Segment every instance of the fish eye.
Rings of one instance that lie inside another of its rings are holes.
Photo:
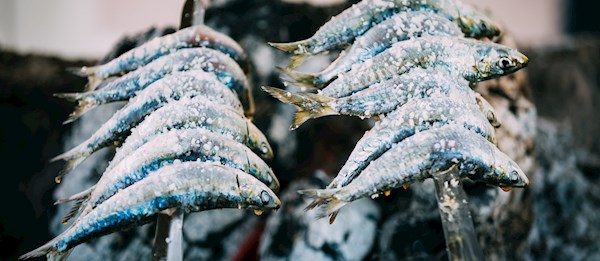
[[[513,65],[513,61],[506,57],[502,57],[498,62],[498,65],[502,70],[506,70],[512,67]]]
[[[481,27],[482,31],[486,31],[488,29],[486,24],[487,23],[483,22],[480,24],[480,29]]]
[[[488,111],[486,114],[486,116],[487,120],[491,122],[495,120],[495,116],[493,112],[492,111]]]
[[[515,170],[514,169],[511,173],[510,179],[511,177],[511,182],[516,183],[519,181],[519,176],[517,171]]]
[[[261,199],[261,203],[264,205],[266,205],[270,203],[271,199],[271,197],[268,192],[263,190],[261,193],[260,197]]]
[[[268,150],[269,146],[264,142],[262,142],[260,146],[261,151],[263,154],[267,154],[269,152],[269,148]]]

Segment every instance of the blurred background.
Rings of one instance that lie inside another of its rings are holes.
[[[600,22],[592,1],[579,0],[483,1],[463,0],[483,10],[504,27],[507,34],[500,42],[518,47],[532,61],[526,71],[504,79],[487,82],[476,87],[506,117],[508,124],[500,130],[500,148],[517,160],[531,178],[533,185],[527,190],[502,194],[498,190],[477,184],[466,184],[480,241],[488,257],[493,260],[600,260],[600,250],[596,241],[600,234],[600,174],[600,86]],[[5,0],[0,2],[0,115],[3,121],[0,130],[0,163],[4,168],[0,190],[3,208],[0,215],[0,260],[14,260],[17,256],[46,242],[62,229],[57,217],[67,210],[51,205],[57,196],[81,190],[102,172],[111,152],[107,150],[88,160],[67,184],[54,185],[54,177],[63,166],[59,163],[48,163],[49,159],[85,139],[122,104],[95,110],[74,124],[61,125],[75,105],[54,97],[53,93],[81,91],[87,80],[67,73],[66,68],[94,64],[109,59],[151,38],[172,32],[178,26],[184,1],[139,0],[129,1],[108,0],[76,1]],[[395,192],[388,198],[366,201],[351,209],[358,219],[338,220],[335,226],[314,226],[312,220],[299,214],[303,205],[292,191],[305,187],[323,187],[344,162],[357,141],[373,122],[346,117],[332,117],[311,121],[295,132],[286,131],[293,109],[274,101],[255,88],[258,105],[256,123],[272,142],[278,157],[270,163],[283,183],[282,200],[291,203],[276,214],[254,217],[251,213],[225,212],[226,220],[217,212],[189,217],[186,239],[186,259],[224,260],[283,259],[312,256],[318,259],[418,260],[445,259],[443,238],[434,199],[427,183],[413,186],[411,190]],[[345,0],[214,0],[207,14],[207,24],[241,42],[253,61],[255,85],[282,86],[273,67],[286,64],[288,56],[265,45],[266,41],[282,42],[303,39],[313,34],[325,21],[353,3]],[[74,253],[73,260],[109,259],[134,260],[150,252],[153,227],[149,226],[96,240]],[[337,250],[335,242],[353,239],[346,236],[326,238],[331,244],[314,247],[314,239],[288,236],[305,235],[312,229],[343,231],[366,236],[364,248]],[[310,60],[301,70],[322,68],[335,57],[328,55]],[[225,222],[220,226],[207,227],[216,222]]]

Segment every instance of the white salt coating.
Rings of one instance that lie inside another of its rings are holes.
[[[333,97],[344,97],[378,82],[406,72],[417,66],[426,68],[433,67],[442,67],[459,74],[464,78],[470,81],[478,81],[500,76],[513,71],[498,70],[498,64],[500,57],[487,57],[492,52],[502,52],[504,57],[514,60],[522,59],[523,55],[508,47],[492,43],[487,43],[469,39],[446,36],[428,36],[395,43],[388,49],[361,64],[353,66],[351,70],[345,73],[322,90],[322,95]],[[479,71],[473,68],[481,64],[485,66],[487,70]],[[520,69],[523,64],[513,64],[512,70]]]
[[[333,197],[343,202],[342,205],[357,199],[390,190],[421,180],[429,178],[432,172],[442,170],[433,168],[433,163],[429,157],[434,154],[441,155],[451,151],[460,151],[463,157],[475,158],[484,164],[491,167],[492,173],[486,173],[481,177],[468,177],[476,180],[480,179],[491,185],[502,186],[522,186],[528,183],[527,178],[519,167],[508,156],[497,149],[494,145],[478,135],[474,135],[461,125],[451,124],[419,133],[391,146],[389,150],[376,160],[371,163],[362,173],[346,186],[335,190]],[[515,174],[518,181],[509,185],[504,182],[511,179]],[[460,140],[451,147],[450,140]]]
[[[118,190],[114,186],[129,177],[135,179],[142,171],[147,172],[146,168],[150,167],[158,161],[192,154],[196,155],[220,157],[228,160],[228,166],[247,172],[252,172],[259,179],[267,185],[273,184],[276,179],[268,165],[243,145],[222,135],[212,133],[203,129],[188,129],[184,130],[173,130],[156,136],[156,138],[143,145],[122,160],[115,166],[104,173],[92,192],[81,216],[83,216],[105,200],[124,188],[125,184],[119,185]]]
[[[142,204],[148,203],[157,198],[188,193],[193,193],[197,195],[206,195],[201,202],[186,202],[187,197],[177,200],[176,205],[186,211],[199,211],[214,208],[230,208],[237,206],[245,208],[266,209],[277,208],[281,203],[273,191],[255,178],[241,171],[214,163],[206,162],[184,162],[163,167],[151,173],[144,179],[122,190],[118,194],[101,204],[92,212],[85,216],[81,216],[69,229],[57,237],[57,242],[50,247],[55,251],[58,244],[64,240],[63,244],[68,242],[78,235],[84,235],[97,227],[98,222],[105,220],[111,215],[127,210],[135,209]],[[113,227],[105,227],[105,231],[112,232],[121,229],[120,225],[136,225],[135,220],[130,220],[125,217]],[[153,205],[153,208],[139,209],[135,213],[150,216],[156,214],[163,210]],[[214,198],[224,199],[216,207],[205,203]],[[175,190],[164,190],[171,184],[175,185]],[[269,199],[268,203],[263,203],[265,198]]]
[[[397,14],[378,24],[367,31],[364,35],[357,37],[352,46],[339,57],[327,68],[320,73],[317,80],[324,83],[329,81],[341,73],[348,71],[351,67],[364,61],[383,51],[393,44],[400,41],[426,36],[438,35],[457,36],[463,36],[463,34],[458,26],[443,16],[427,11],[411,11]],[[367,63],[373,63],[369,59]]]
[[[480,135],[495,144],[495,131],[473,99],[455,99],[441,96],[413,100],[389,114],[379,122],[360,139],[344,165],[328,188],[337,188],[345,186],[351,181],[374,160],[378,158],[396,143],[405,141],[397,139],[400,135],[406,138],[409,131],[419,132],[419,128],[431,129],[453,123],[463,126],[467,125],[472,127],[475,135]],[[445,119],[448,123],[442,123]]]
[[[123,158],[132,153],[138,148],[159,134],[174,128],[183,129],[201,127],[212,132],[225,135],[234,140],[248,146],[255,151],[261,151],[263,148],[257,145],[262,144],[268,144],[267,140],[261,132],[247,119],[243,115],[227,106],[223,106],[212,102],[201,96],[190,98],[184,97],[177,101],[171,102],[149,115],[145,120],[132,130],[131,134],[117,151],[108,168],[110,169],[120,162]]]

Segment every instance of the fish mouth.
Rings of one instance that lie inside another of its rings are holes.
[[[529,59],[528,57],[521,53],[520,53],[515,57],[517,57],[516,59],[519,64],[523,67],[526,67],[528,65]]]

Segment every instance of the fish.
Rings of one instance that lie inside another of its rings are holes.
[[[275,191],[279,190],[279,183],[269,166],[265,162],[243,145],[223,135],[213,133],[197,127],[196,129],[172,130],[157,136],[127,156],[116,165],[104,173],[85,200],[80,200],[82,204],[81,216],[85,215],[97,206],[123,189],[143,179],[152,171],[175,162],[200,160],[219,162],[223,165],[241,170],[255,177]],[[63,220],[64,224],[77,213],[77,204]]]
[[[190,98],[201,95],[205,103],[212,102],[230,107],[243,114],[242,106],[236,95],[217,79],[213,74],[201,71],[188,71],[186,72],[178,72],[156,81],[133,97],[125,106],[118,111],[89,138],[81,144],[60,155],[54,157],[51,161],[65,160],[67,163],[60,176],[65,175],[91,155],[98,150],[119,141],[122,141],[127,134],[149,114],[170,102],[178,100],[185,97]]]
[[[458,100],[468,99],[480,105],[481,110],[495,127],[499,127],[500,123],[492,107],[478,94],[470,89],[469,82],[458,75],[442,68],[416,68],[405,74],[397,75],[390,79],[379,82],[366,89],[342,98],[334,98],[312,93],[294,93],[271,87],[262,87],[267,93],[285,103],[290,103],[297,108],[292,125],[289,129],[294,130],[311,118],[317,118],[330,115],[340,115],[357,116],[363,118],[387,114],[400,106],[413,99],[438,96],[449,97]]]
[[[72,122],[88,111],[102,104],[117,101],[121,101],[126,100],[136,95],[136,93],[146,88],[154,82],[168,75],[181,71],[200,70],[215,74],[220,81],[236,93],[243,106],[246,113],[251,116],[254,110],[254,103],[252,99],[250,83],[237,63],[227,55],[215,50],[204,48],[191,48],[180,50],[174,53],[158,58],[147,65],[129,73],[113,81],[108,82],[102,89],[81,93],[65,93],[55,94],[55,96],[72,101],[78,102],[78,106],[65,122],[66,123]]]
[[[322,218],[330,215],[330,223],[334,221],[339,210],[345,205],[359,198],[381,193],[408,185],[416,181],[422,181],[436,173],[442,173],[457,167],[458,172],[461,177],[500,187],[527,187],[529,183],[528,178],[516,163],[494,145],[482,137],[466,129],[461,124],[451,124],[442,127],[420,132],[393,145],[388,151],[372,162],[351,182],[344,187],[331,189],[315,189],[298,191],[301,195],[316,199],[308,205],[306,209],[318,208],[317,217]]]
[[[281,202],[272,190],[255,178],[239,170],[210,162],[199,162],[195,161],[165,166],[151,173],[144,179],[122,190],[114,197],[110,198],[87,215],[82,217],[65,231],[47,243],[36,249],[19,257],[19,259],[27,259],[45,255],[51,260],[65,258],[74,247],[95,238],[126,229],[152,222],[156,218],[156,214],[167,212],[175,208],[180,208],[187,212],[224,208],[245,208],[260,211],[279,208]]]
[[[100,85],[102,81],[112,76],[118,76],[142,67],[159,58],[185,48],[204,47],[217,50],[228,55],[234,60],[243,68],[245,72],[249,72],[249,67],[247,56],[241,46],[235,41],[228,36],[217,31],[205,25],[195,25],[158,38],[153,39],[135,48],[104,64],[90,67],[73,68],[69,69],[78,75],[88,77],[89,80],[87,92],[93,90]]]
[[[337,98],[345,97],[364,89],[380,81],[391,78],[396,75],[404,74],[417,67],[428,68],[439,67],[458,72],[461,76],[470,82],[476,82],[495,78],[512,73],[527,66],[528,58],[523,54],[512,48],[494,43],[485,42],[464,38],[448,36],[426,36],[395,43],[389,48],[374,57],[352,67],[350,71],[339,74],[337,78],[318,93],[322,95]],[[289,84],[314,88],[313,84],[315,75],[296,72],[291,77],[297,80]]]
[[[205,97],[197,96],[193,98],[185,98],[175,101],[169,103],[147,116],[139,125],[132,129],[131,134],[125,140],[121,147],[117,148],[116,153],[108,167],[109,169],[121,160],[157,135],[168,131],[174,129],[202,128],[215,133],[229,136],[236,141],[245,145],[264,159],[273,159],[273,151],[267,139],[264,135],[252,122],[237,111],[229,107],[207,102]]]
[[[311,84],[317,87],[321,87],[325,86],[331,81],[336,78],[338,74],[350,70],[354,64],[358,64],[382,52],[393,44],[397,42],[424,36],[464,36],[458,25],[441,15],[428,11],[410,11],[396,14],[388,19],[368,30],[364,35],[357,37],[353,44],[337,58],[334,62],[321,72],[315,74],[314,80]],[[283,68],[284,73],[290,69]]]
[[[470,6],[455,0],[363,0],[333,17],[321,27],[314,35],[307,39],[289,43],[269,43],[270,45],[283,51],[294,53],[289,68],[293,68],[300,64],[307,57],[331,50],[345,48],[357,37],[365,33],[373,26],[382,22],[397,12],[415,10],[430,10],[444,16],[448,19],[457,23],[466,36],[478,38],[487,37],[494,37],[500,34],[501,29],[486,16]]]
[[[346,162],[337,175],[327,188],[339,188],[345,186],[349,183],[372,162],[390,149],[392,145],[421,132],[451,124],[459,125],[481,136],[493,144],[497,144],[494,127],[488,121],[485,115],[475,102],[465,100],[461,101],[450,97],[427,97],[429,98],[413,99],[377,122],[357,143]]]

